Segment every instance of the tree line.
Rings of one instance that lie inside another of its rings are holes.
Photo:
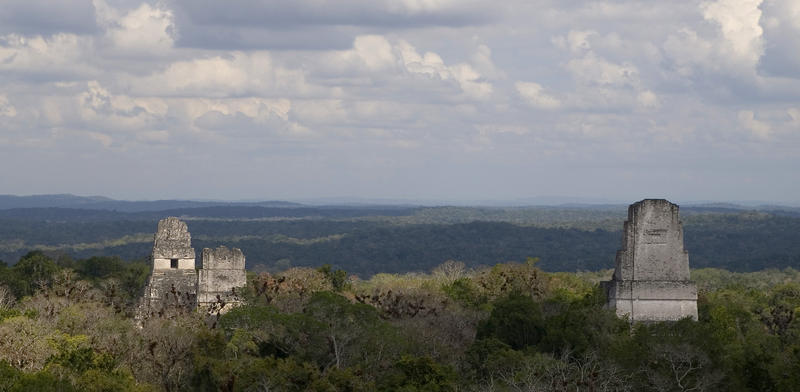
[[[462,262],[448,261],[425,273],[394,274],[380,273],[362,280],[335,266],[293,267],[281,272],[248,273],[248,286],[241,292],[247,303],[219,317],[178,309],[147,320],[138,328],[132,317],[150,266],[142,262],[128,263],[113,257],[52,259],[42,252],[30,252],[12,266],[0,266],[0,391],[267,391],[702,391],[793,391],[800,382],[800,272],[790,269],[744,274],[712,269],[693,270],[699,288],[699,320],[633,325],[603,307],[605,298],[596,283],[609,273],[543,272],[535,258],[474,269]]]
[[[532,254],[542,257],[540,268],[549,271],[596,270],[613,267],[616,250],[620,247],[622,218],[610,225],[601,221],[583,220],[571,211],[558,226],[549,220],[540,224],[520,224],[492,221],[474,221],[466,223],[415,223],[407,217],[389,217],[349,220],[327,219],[255,220],[230,219],[224,220],[193,219],[188,221],[195,248],[214,247],[221,243],[242,249],[251,269],[274,272],[292,267],[310,267],[327,264],[363,277],[382,272],[402,273],[428,271],[448,259],[457,259],[471,267],[488,266],[507,260],[520,260]],[[697,268],[712,267],[738,271],[751,271],[800,265],[800,218],[766,213],[741,212],[734,214],[693,213],[684,217],[685,247],[689,252],[691,265]],[[150,253],[156,221],[136,221],[114,220],[98,222],[0,221],[0,258],[10,263],[33,249],[43,250],[53,258],[65,253],[77,259],[111,255],[129,260],[143,258]],[[453,213],[475,218],[495,219],[499,216],[481,214],[482,209],[458,209]],[[452,209],[428,209],[424,214],[414,216],[424,221]],[[558,211],[545,210],[542,214],[558,215]]]

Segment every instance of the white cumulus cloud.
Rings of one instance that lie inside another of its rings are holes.
[[[173,47],[177,32],[172,11],[162,6],[152,6],[147,3],[143,3],[138,7],[124,14],[109,5],[103,0],[93,0],[97,11],[98,24],[105,28],[107,36],[115,49],[128,55],[135,54],[149,54],[164,53]]]
[[[763,30],[759,23],[762,13],[759,7],[763,0],[719,0],[715,2],[703,4],[703,15],[706,20],[712,21],[718,25],[724,38],[724,49],[734,58],[751,67],[755,66],[763,53],[763,43],[762,38]]]
[[[77,78],[95,71],[94,67],[87,63],[87,56],[91,56],[91,40],[85,37],[67,33],[58,33],[51,36],[43,36],[39,35],[27,36],[12,34],[0,37],[0,70],[11,71],[24,74],[35,74],[45,78],[59,80]]]
[[[531,106],[542,109],[558,109],[561,105],[560,100],[544,92],[544,90],[542,86],[536,83],[530,82],[517,82],[515,85],[517,91],[524,100]]]
[[[118,165],[98,181],[87,183],[79,176],[62,181],[79,186],[138,188],[130,185],[147,162],[175,159],[174,178],[229,177],[232,184],[247,184],[253,193],[234,197],[261,197],[276,189],[325,193],[324,184],[382,197],[395,191],[471,194],[471,186],[494,191],[529,193],[575,184],[614,193],[617,176],[607,174],[625,166],[631,184],[646,184],[653,179],[651,167],[634,163],[668,160],[679,146],[688,167],[708,167],[708,188],[726,185],[714,168],[746,162],[769,170],[776,180],[758,190],[781,189],[780,194],[800,194],[796,169],[800,164],[795,146],[800,145],[800,4],[797,0],[578,1],[396,0],[239,0],[230,2],[186,0],[6,0],[0,2],[0,169],[32,155],[80,174],[87,172],[61,156],[80,157],[83,166],[106,170],[110,151]],[[589,175],[542,170],[538,186],[523,181],[534,167],[591,168]],[[49,170],[27,168],[20,178],[40,178],[43,185],[58,179]],[[212,148],[226,158],[213,163],[199,161],[194,151]],[[7,192],[25,192],[25,181],[7,182]],[[153,184],[138,197],[163,197]],[[361,178],[379,178],[386,186],[379,189]],[[263,174],[263,186],[246,180]],[[193,181],[176,196],[190,194]],[[447,164],[431,172],[431,162]],[[238,185],[218,192],[240,192]],[[656,185],[677,182],[661,177]],[[199,197],[231,196],[195,194]],[[80,192],[83,188],[57,190]]]
[[[170,96],[223,97],[242,95],[269,96],[284,96],[288,94],[303,94],[307,89],[303,71],[278,66],[274,64],[272,57],[267,51],[247,52],[236,51],[230,54],[172,62],[162,71],[155,72],[145,77],[130,77],[126,82],[133,91],[147,95]]]
[[[637,99],[640,105],[646,108],[656,108],[660,106],[660,101],[657,95],[653,91],[649,90],[645,90],[638,93]]]
[[[373,82],[391,83],[396,90],[422,87],[417,83],[407,83],[409,79],[416,81],[427,82],[433,93],[437,88],[453,84],[468,98],[480,100],[489,97],[493,91],[493,86],[476,68],[466,62],[447,64],[439,54],[429,51],[422,53],[408,41],[400,39],[392,41],[383,36],[376,35],[356,36],[352,49],[331,53],[318,60],[317,68],[327,75],[349,76],[354,75],[369,76]],[[490,57],[491,51],[488,47],[484,49],[479,47],[479,66],[491,69],[492,65]]]

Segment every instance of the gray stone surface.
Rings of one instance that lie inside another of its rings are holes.
[[[137,316],[140,320],[155,314],[162,314],[169,312],[194,310],[200,308],[211,313],[222,313],[242,302],[235,289],[246,286],[245,259],[240,249],[221,246],[215,249],[204,249],[202,253],[202,268],[195,270],[195,251],[191,245],[191,236],[185,223],[174,216],[159,221],[152,253],[153,271],[144,290]]]
[[[615,309],[619,316],[628,315],[632,321],[658,321],[677,320],[688,316],[697,319],[697,294],[696,285],[690,281],[688,254],[684,249],[682,224],[679,218],[679,206],[662,199],[646,199],[629,206],[628,218],[624,225],[621,249],[616,254],[616,267],[612,280],[603,284],[608,300],[608,307]]]
[[[197,274],[195,268],[195,252],[191,245],[191,238],[186,224],[175,217],[170,217],[159,221],[152,251],[153,271],[144,290],[137,317],[144,318],[152,314],[156,314],[172,311],[184,311],[196,308],[197,304]]]
[[[186,224],[182,221],[175,217],[169,217],[159,221],[157,231],[154,238],[154,244],[152,254],[152,258],[154,265],[154,270],[166,270],[175,268],[182,269],[195,269],[195,251],[191,245],[191,237]]]
[[[154,270],[145,288],[145,292],[142,300],[141,309],[145,314],[160,313],[167,311],[187,311],[196,308],[197,304],[196,284],[197,280],[196,270],[178,269],[172,270]]]
[[[246,286],[245,258],[241,250],[237,248],[228,248],[224,246],[220,246],[215,249],[204,248],[201,254],[202,268],[198,272],[198,305],[211,309],[218,308],[224,312],[231,306],[239,304],[241,300],[235,289]]]

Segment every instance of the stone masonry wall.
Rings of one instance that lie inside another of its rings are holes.
[[[145,288],[138,311],[137,318],[144,319],[150,315],[176,309],[184,310],[202,308],[210,313],[218,314],[241,303],[241,299],[235,289],[246,286],[245,257],[240,249],[221,246],[215,249],[204,248],[201,254],[202,268],[195,270],[195,252],[191,245],[191,237],[186,224],[174,216],[159,221],[152,253],[153,271]]]
[[[205,306],[220,305],[224,308],[228,305],[238,304],[241,300],[237,294],[236,289],[246,286],[245,258],[240,249],[221,246],[214,249],[204,248],[201,254],[203,268],[198,271],[198,306]]]
[[[678,206],[664,199],[646,199],[629,206],[628,219],[624,224],[622,245],[616,256],[616,267],[612,280],[603,284],[607,294],[609,308],[615,309],[618,315],[630,317],[631,321],[656,321],[677,320],[687,316],[697,319],[697,292],[695,284],[689,280],[688,253],[684,250],[682,224],[679,218]]]
[[[185,223],[174,217],[169,217],[159,221],[157,231],[154,237],[154,244],[152,254],[154,270],[167,270],[173,268],[172,259],[177,262],[176,269],[195,269],[195,252],[191,245],[191,236]]]
[[[159,221],[157,231],[154,236],[154,244],[151,257],[153,262],[153,271],[144,290],[137,314],[137,318],[142,319],[154,314],[160,314],[171,311],[187,311],[197,307],[197,273],[195,269],[195,252],[191,245],[191,238],[186,224],[175,217],[169,217]]]

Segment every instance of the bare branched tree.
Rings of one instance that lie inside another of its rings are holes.
[[[500,371],[495,375],[501,383],[507,385],[510,390],[521,392],[548,391],[608,392],[613,391],[631,391],[630,375],[623,373],[621,369],[612,363],[601,360],[596,354],[591,352],[579,357],[574,357],[568,352],[564,352],[557,358],[546,355],[527,358],[515,367]]]
[[[432,271],[434,278],[441,284],[449,284],[466,276],[468,272],[464,263],[462,262],[451,260],[447,260]]]
[[[653,390],[662,391],[693,391],[700,392],[714,389],[721,378],[720,374],[709,369],[711,362],[707,355],[697,348],[689,344],[670,345],[666,344],[659,344],[653,348],[653,359],[643,370],[649,383]]]
[[[137,377],[162,386],[165,391],[171,391],[178,390],[181,385],[186,382],[186,378],[190,372],[192,363],[192,349],[195,342],[196,331],[202,324],[201,317],[178,317],[171,319],[154,318],[147,320],[140,332],[139,344],[135,354],[135,365],[133,369]]]
[[[5,309],[9,309],[13,307],[15,303],[15,298],[13,294],[10,289],[6,286],[0,284],[0,310]]]
[[[4,320],[0,325],[0,359],[6,360],[10,364],[19,369],[27,371],[37,371],[43,368],[47,360],[55,351],[49,343],[49,332],[47,328],[28,318],[20,316]]]

